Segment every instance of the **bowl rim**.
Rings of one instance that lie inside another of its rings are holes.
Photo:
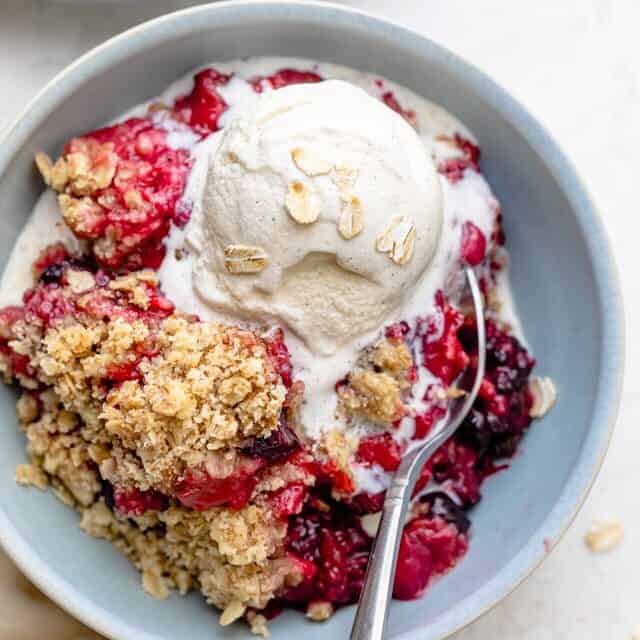
[[[327,26],[338,21],[346,28],[364,22],[373,36],[389,38],[418,53],[427,52],[463,83],[467,84],[512,125],[542,160],[568,201],[582,231],[592,265],[601,304],[599,310],[603,332],[600,350],[602,358],[601,371],[591,424],[579,458],[558,501],[534,535],[498,575],[429,624],[429,632],[443,639],[465,627],[488,612],[521,584],[544,560],[566,532],[583,504],[602,466],[613,432],[621,399],[625,354],[625,329],[623,303],[618,273],[607,233],[587,190],[567,157],[543,126],[514,98],[482,71],[420,33],[368,12],[328,2],[301,0],[224,0],[220,2],[192,7],[163,15],[122,32],[87,52],[60,72],[38,92],[0,137],[0,179],[33,130],[76,89],[87,79],[164,40],[167,35],[188,34],[207,29],[213,17],[225,14],[227,19],[246,19],[252,12],[272,16],[279,11]],[[48,566],[45,559],[37,556],[0,507],[0,544],[20,569],[57,604],[91,628],[114,640],[126,640],[133,637],[143,640],[158,640],[158,636],[134,628],[114,614],[92,602]],[[425,626],[398,635],[395,640],[419,640]]]

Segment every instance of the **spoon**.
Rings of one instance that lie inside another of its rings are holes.
[[[439,448],[446,441],[455,433],[472,407],[478,393],[485,369],[485,330],[482,297],[473,269],[466,267],[465,274],[471,291],[477,327],[478,361],[474,379],[470,390],[463,396],[452,401],[449,418],[446,424],[433,433],[423,444],[407,453],[393,478],[391,487],[387,490],[380,522],[369,560],[364,584],[351,633],[350,640],[382,640],[386,625],[394,580],[400,540],[412,493],[424,465]]]

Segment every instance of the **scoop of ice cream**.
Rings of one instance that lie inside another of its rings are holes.
[[[380,326],[388,315],[401,304],[429,265],[438,244],[442,220],[442,194],[436,170],[415,130],[399,115],[358,88],[339,80],[293,86],[264,94],[227,125],[210,160],[203,202],[200,255],[194,271],[194,282],[200,294],[222,310],[250,318],[285,322],[316,353],[331,354],[343,344]]]

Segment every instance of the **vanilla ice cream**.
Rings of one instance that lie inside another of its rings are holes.
[[[442,191],[434,164],[414,129],[399,115],[362,90],[346,82],[333,80],[316,84],[296,85],[265,93],[227,124],[210,158],[197,242],[200,254],[194,270],[194,284],[201,296],[219,310],[243,317],[278,320],[293,330],[313,352],[327,356],[358,336],[379,327],[394,309],[401,305],[432,260],[439,241],[442,222]]]

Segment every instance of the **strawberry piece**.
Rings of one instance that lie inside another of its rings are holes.
[[[402,448],[393,438],[390,433],[382,433],[377,435],[364,437],[360,440],[355,460],[369,467],[376,463],[386,471],[394,471],[399,467],[402,456]]]
[[[179,97],[175,102],[173,108],[174,118],[187,124],[201,136],[205,137],[219,129],[219,117],[227,110],[228,106],[217,90],[217,87],[226,85],[232,76],[228,74],[224,74],[213,68],[207,68],[197,73],[194,78],[194,87],[190,94]]]
[[[462,226],[461,253],[462,260],[471,266],[477,266],[484,260],[486,253],[486,240],[485,236],[479,228],[470,221],[466,221]]]
[[[235,469],[229,476],[216,478],[211,476],[203,469],[189,469],[177,485],[175,491],[176,496],[184,506],[200,511],[219,506],[226,505],[233,509],[239,510],[246,506],[259,479],[257,472],[267,464],[261,459],[243,456],[236,463]]]
[[[320,480],[324,480],[329,482],[336,493],[343,495],[348,495],[352,494],[355,488],[353,480],[350,474],[340,468],[335,461],[329,460],[319,465],[317,475]]]
[[[448,387],[467,366],[469,362],[469,357],[464,351],[457,335],[458,329],[462,326],[464,319],[462,314],[449,305],[445,305],[442,293],[438,292],[436,296],[436,311],[433,317],[429,319],[429,329],[422,339],[422,343],[425,365],[429,371],[442,380]]]
[[[268,499],[272,510],[276,518],[280,519],[284,519],[291,515],[298,514],[302,509],[307,491],[305,485],[301,483],[293,483],[273,493]]]
[[[288,68],[284,68],[269,76],[258,76],[250,80],[251,85],[256,93],[261,93],[263,90],[263,81],[268,82],[273,89],[277,89],[294,84],[301,84],[321,82],[324,79],[318,74],[311,71],[302,71]]]

